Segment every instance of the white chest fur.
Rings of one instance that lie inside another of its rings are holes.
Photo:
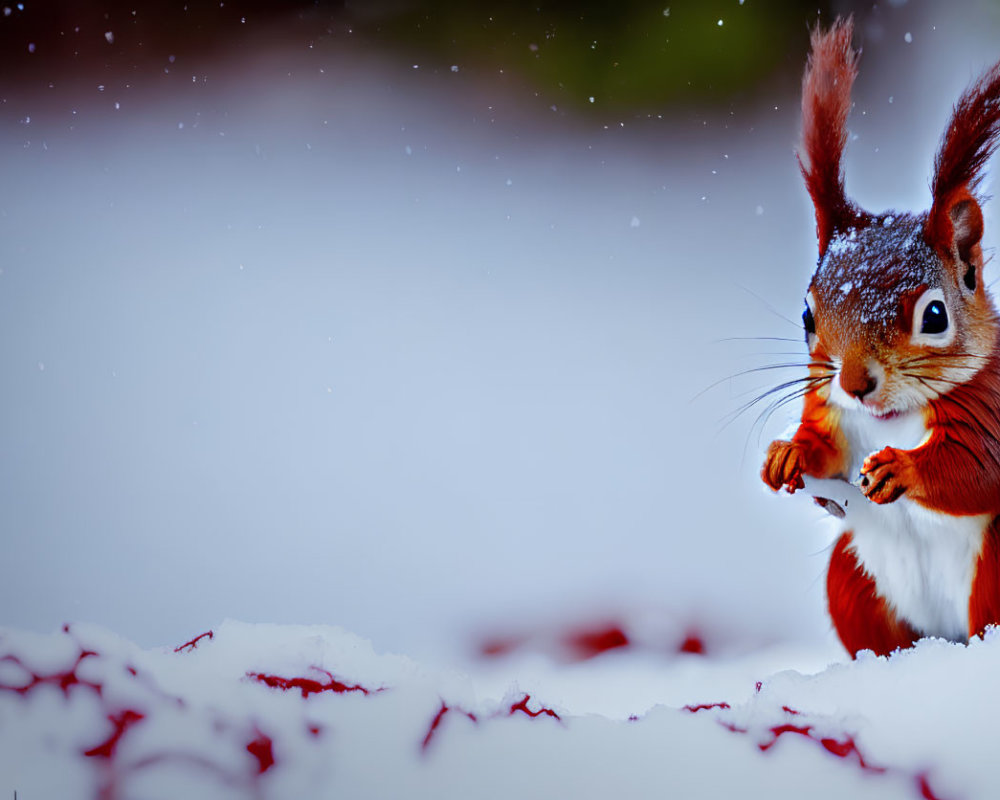
[[[988,515],[960,517],[930,511],[903,497],[891,504],[877,505],[865,498],[857,488],[842,481],[812,481],[805,485],[810,494],[834,499],[844,509],[843,530],[852,530],[855,552],[864,568],[874,579],[879,592],[901,616],[923,634],[964,641],[968,634],[968,607],[976,560],[990,519]],[[841,425],[851,451],[849,475],[852,480],[858,477],[860,467],[867,455],[888,446],[909,450],[922,443],[926,433],[921,413],[913,413],[888,420],[878,420],[861,411],[843,410]]]

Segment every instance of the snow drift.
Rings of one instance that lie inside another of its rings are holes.
[[[227,623],[175,649],[143,649],[101,628],[77,624],[47,636],[5,629],[0,636],[0,787],[21,797],[99,798],[253,797],[609,797],[844,797],[955,798],[992,796],[995,780],[992,755],[996,711],[985,699],[1000,691],[1000,635],[965,646],[929,640],[889,658],[866,657],[810,675],[788,671],[764,676],[727,696],[693,694],[685,706],[662,706],[653,684],[636,685],[632,659],[599,656],[574,677],[597,699],[617,682],[633,680],[631,703],[607,715],[590,712],[587,701],[558,703],[508,675],[508,683],[427,669],[406,657],[376,654],[368,642],[337,628]],[[686,660],[704,657],[688,656],[658,669],[680,675]],[[740,669],[723,661],[717,669]]]

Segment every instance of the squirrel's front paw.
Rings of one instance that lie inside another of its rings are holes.
[[[805,452],[801,445],[795,442],[783,440],[776,440],[769,445],[761,475],[764,482],[772,489],[776,491],[784,486],[789,493],[793,493],[798,489],[804,488],[802,476],[805,464]]]
[[[905,493],[910,483],[908,479],[912,464],[906,452],[891,447],[887,447],[868,456],[862,466],[859,484],[861,490],[873,503],[884,504],[894,502]]]

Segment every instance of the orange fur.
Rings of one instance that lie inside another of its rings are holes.
[[[770,445],[761,474],[765,483],[775,490],[785,488],[790,492],[803,488],[802,474],[825,478],[842,474],[845,467],[845,449],[842,436],[836,424],[836,410],[827,405],[816,390],[807,393],[804,398],[804,408],[801,422],[791,441],[777,440]]]
[[[853,223],[858,214],[857,208],[846,198],[841,162],[847,139],[846,123],[850,107],[850,92],[857,73],[857,54],[852,47],[853,21],[836,20],[830,31],[823,32],[818,26],[811,35],[812,50],[803,79],[802,107],[804,158],[800,157],[800,167],[816,210],[816,225],[820,254],[824,252],[835,230],[841,230]]]
[[[1000,623],[1000,519],[995,519],[986,534],[984,545],[977,562],[969,606],[969,637],[982,635],[987,626]]]
[[[865,573],[851,549],[852,539],[851,532],[843,533],[834,546],[827,575],[828,609],[837,634],[852,657],[864,649],[869,649],[880,655],[887,655],[897,649],[911,646],[919,637],[918,633],[892,611],[884,598],[879,595],[873,579]]]
[[[903,484],[907,496],[929,508],[957,515],[987,514],[1000,515],[1000,357],[995,347],[989,363],[968,382],[955,387],[948,393],[929,402],[934,432],[926,445],[910,452]]]

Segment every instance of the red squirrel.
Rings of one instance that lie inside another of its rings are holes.
[[[969,87],[955,105],[935,159],[930,211],[921,214],[865,211],[846,196],[841,163],[858,56],[852,45],[852,20],[837,20],[829,30],[814,29],[803,81],[803,143],[798,162],[815,209],[819,259],[808,289],[803,320],[810,364],[803,386],[804,412],[791,440],[770,443],[761,476],[771,489],[806,490],[844,522],[832,551],[826,582],[829,613],[838,636],[852,657],[865,648],[884,655],[929,635],[963,643],[1000,620],[1000,320],[983,280],[981,187],[986,163],[1000,143],[1000,62]]]

